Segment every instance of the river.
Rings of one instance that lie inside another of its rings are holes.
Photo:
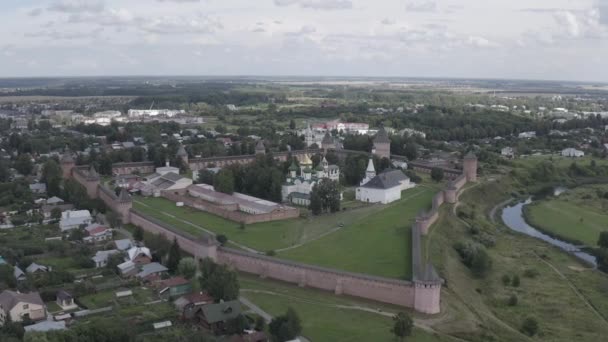
[[[510,229],[542,240],[563,250],[574,255],[580,259],[595,266],[596,266],[596,258],[590,254],[582,251],[576,246],[572,244],[552,237],[539,231],[528,224],[525,220],[523,214],[523,207],[528,204],[532,203],[531,199],[526,200],[526,201],[504,208],[502,214],[502,220]]]

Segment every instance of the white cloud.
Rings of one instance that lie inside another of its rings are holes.
[[[559,72],[559,78],[582,77],[608,80],[608,70],[598,62],[588,61],[588,55],[600,60],[608,60],[608,27],[607,0],[513,0],[505,1],[453,0],[231,0],[48,0],[37,2],[46,5],[28,6],[20,0],[2,0],[3,9],[0,13],[0,48],[0,66],[0,75],[105,74],[258,74],[373,75],[556,78],[552,73]],[[73,71],[56,67],[72,59],[81,61]],[[26,67],[32,56],[44,56],[32,70]],[[551,60],[551,66],[538,61]],[[568,72],[560,71],[560,67],[569,67]]]
[[[48,8],[49,11],[61,12],[66,13],[84,13],[89,12],[94,13],[98,13],[103,11],[105,6],[104,2],[100,0],[61,0],[59,1],[55,1],[50,4]]]
[[[437,8],[437,3],[433,1],[414,1],[412,2],[408,2],[406,5],[406,10],[410,12],[433,12],[437,11],[438,7]]]
[[[274,0],[275,5],[282,7],[285,6],[297,5],[303,8],[306,8],[320,10],[337,10],[352,9],[353,5],[351,0]]]

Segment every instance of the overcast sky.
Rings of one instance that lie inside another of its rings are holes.
[[[504,78],[608,81],[608,0],[0,0],[0,77],[29,76],[127,75],[297,75]]]

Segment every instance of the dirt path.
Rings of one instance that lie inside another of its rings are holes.
[[[608,325],[608,322],[605,317],[600,314],[586,298],[568,278],[567,276],[562,273],[562,272],[549,262],[541,257],[534,250],[534,254],[538,257],[538,259],[547,265],[560,277],[566,281],[566,282],[572,290],[591,311],[601,320]]]
[[[465,302],[458,294],[456,291],[452,291],[459,299],[472,313],[480,318],[485,318],[490,320],[519,337],[523,340],[531,340],[530,338],[497,317],[489,310],[484,310],[482,311]],[[460,204],[460,197],[463,193],[472,189],[482,184],[482,179],[479,179],[477,183],[469,187],[466,187],[457,195],[456,202],[453,206],[450,214],[467,227],[471,228],[471,225],[466,221],[457,216],[457,209]]]
[[[495,218],[497,210],[502,208],[513,201],[514,199],[512,198],[510,198],[496,205],[491,209],[489,213],[489,217],[490,221],[494,224],[497,224],[496,217]]]

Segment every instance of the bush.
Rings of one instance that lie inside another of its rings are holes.
[[[509,276],[509,275],[504,274],[506,275],[503,275],[501,279],[503,284],[504,285],[506,286],[510,284],[511,280]]]
[[[511,306],[516,306],[518,302],[518,297],[514,294],[513,294],[509,297],[508,301],[508,305]]]
[[[514,275],[512,281],[511,285],[514,287],[519,287],[520,283],[520,279],[518,275]]]
[[[473,236],[473,239],[486,247],[494,247],[496,244],[496,238],[492,235],[488,233],[484,232],[480,232],[482,233]]]
[[[220,234],[216,236],[216,240],[223,246],[224,245],[228,242],[228,238],[224,235],[222,234]]]
[[[275,256],[276,254],[277,253],[273,250],[268,250],[265,254],[268,256]]]
[[[490,269],[492,264],[491,259],[484,246],[479,244],[467,241],[466,243],[461,242],[457,243],[454,247],[459,254],[463,263],[470,268],[474,275],[478,277],[484,277]]]
[[[535,269],[526,269],[523,274],[524,276],[525,277],[530,278],[534,278],[538,276],[539,274],[539,272]]]
[[[538,323],[535,318],[529,317],[524,320],[520,329],[520,331],[529,336],[533,336],[537,333],[539,328]]]

